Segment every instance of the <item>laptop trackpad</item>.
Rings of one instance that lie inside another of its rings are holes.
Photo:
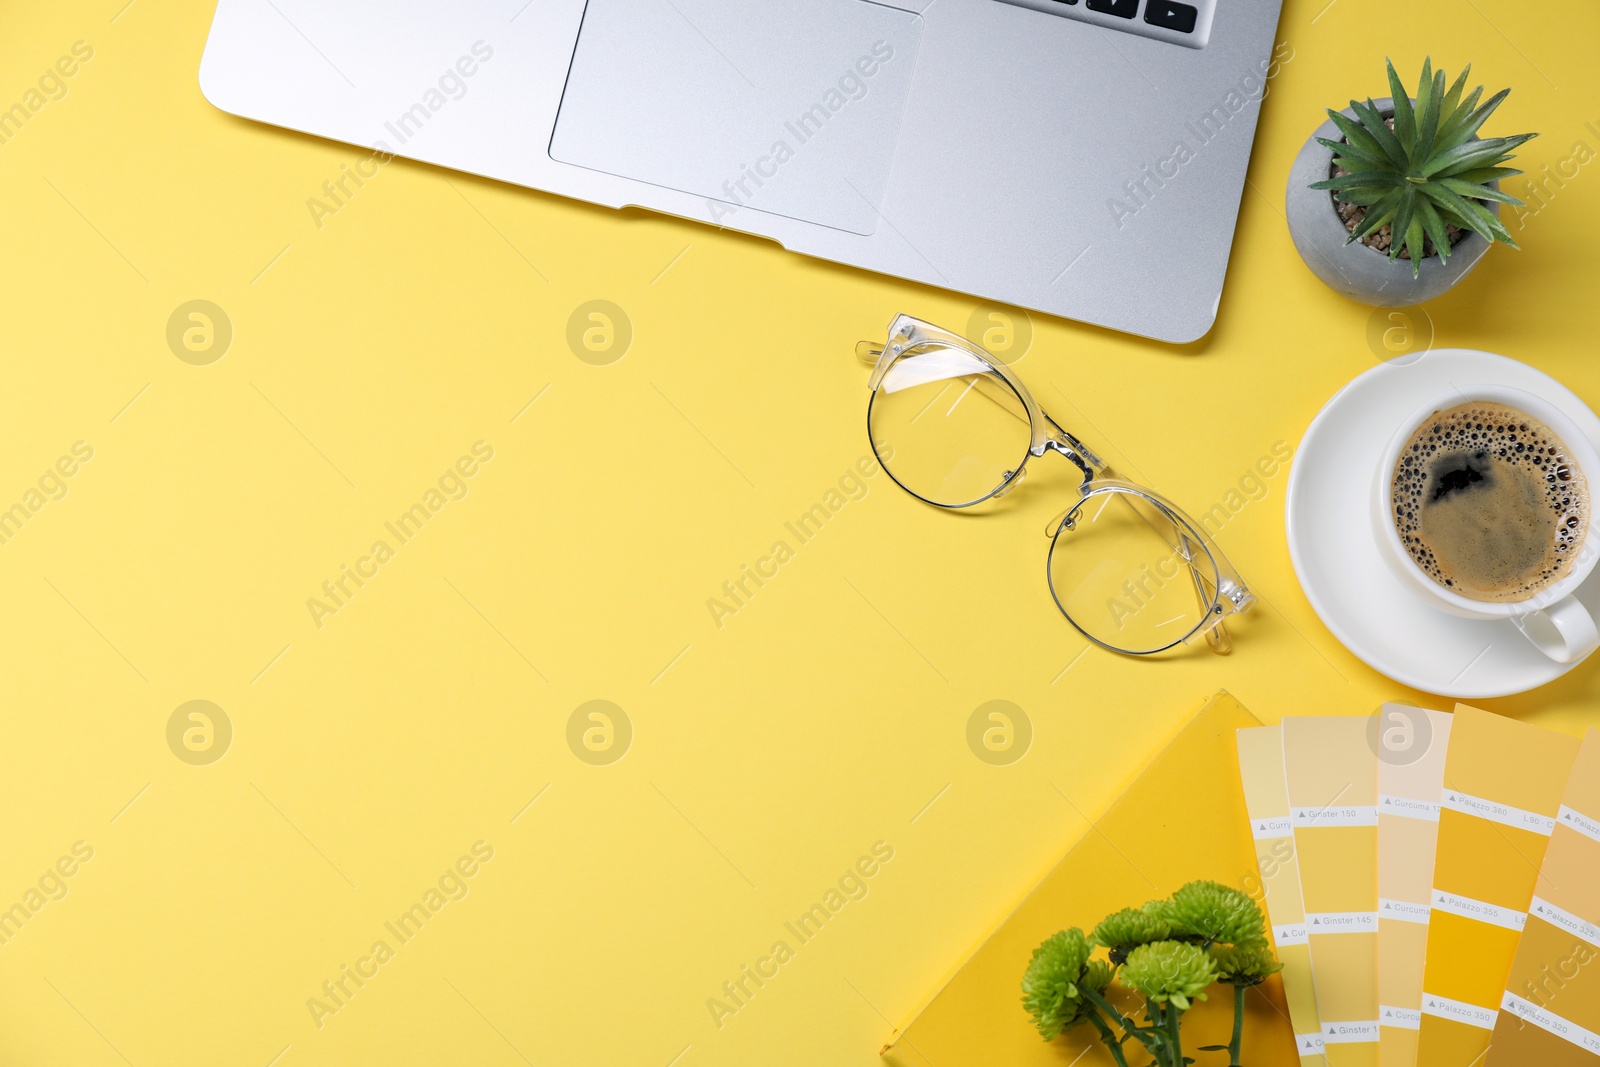
[[[741,211],[762,211],[868,235],[874,231],[890,171],[921,32],[920,15],[866,0],[589,0],[549,151],[555,160],[704,197],[713,222],[736,226]]]

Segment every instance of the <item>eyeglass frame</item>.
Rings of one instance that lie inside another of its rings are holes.
[[[885,345],[863,340],[856,344],[857,357],[874,365],[868,384],[870,392],[866,423],[868,441],[881,467],[897,485],[914,498],[942,510],[963,510],[1005,495],[1020,483],[1029,461],[1053,450],[1069,459],[1082,473],[1078,500],[1048,522],[1044,533],[1053,540],[1047,559],[1047,583],[1061,615],[1085,638],[1104,649],[1130,656],[1155,655],[1181,645],[1202,632],[1212,652],[1224,656],[1232,651],[1232,640],[1225,623],[1226,615],[1247,612],[1257,599],[1230,561],[1197,521],[1159,493],[1120,478],[1103,459],[1046,412],[1015,373],[980,345],[924,320],[900,312],[890,323]],[[963,504],[947,504],[924,497],[899,479],[884,458],[872,433],[872,409],[889,369],[903,357],[926,345],[942,345],[963,351],[981,362],[1007,385],[1022,404],[1030,427],[1030,443],[1020,463],[991,492]],[[1120,649],[1089,632],[1069,613],[1056,591],[1050,565],[1062,531],[1075,529],[1078,514],[1092,499],[1112,492],[1135,496],[1158,510],[1178,530],[1193,534],[1193,544],[1203,552],[1216,578],[1213,592],[1207,591],[1208,579],[1196,567],[1197,558],[1181,544],[1171,546],[1185,562],[1204,616],[1180,637],[1161,647],[1144,650]]]

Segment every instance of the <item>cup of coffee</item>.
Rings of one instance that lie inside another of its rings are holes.
[[[1421,407],[1399,427],[1385,452],[1376,477],[1375,532],[1385,560],[1415,594],[1442,611],[1473,619],[1509,619],[1542,652],[1560,664],[1578,661],[1600,646],[1600,631],[1588,610],[1573,595],[1600,559],[1600,536],[1593,530],[1591,488],[1600,476],[1600,457],[1586,435],[1555,405],[1532,393],[1496,384],[1458,387]]]

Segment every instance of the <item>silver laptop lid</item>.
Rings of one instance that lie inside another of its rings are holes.
[[[201,86],[210,102],[234,114],[609,206],[635,205],[772,238],[792,251],[1168,341],[1191,341],[1210,329],[1218,306],[1254,129],[1267,78],[1293,51],[1272,46],[1280,0],[1222,0],[1212,5],[1171,0],[800,0],[589,0],[562,0],[458,0],[454,3],[286,0],[220,0],[201,66]],[[653,113],[675,131],[640,151],[605,141],[614,129],[648,143]],[[827,123],[795,121],[820,103]],[[878,45],[894,51],[864,75]],[[777,164],[780,139],[793,155]]]

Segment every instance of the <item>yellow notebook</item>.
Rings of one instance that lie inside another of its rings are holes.
[[[1600,1064],[1600,972],[1594,964],[1600,959],[1600,730],[1590,729],[1581,746],[1544,858],[1539,879],[1492,1036],[1486,1067],[1521,1067],[1535,1063],[1549,1067],[1595,1067]]]
[[[1480,1062],[1490,1043],[1516,948],[1537,886],[1539,870],[1579,745],[1577,739],[1463,705],[1457,705],[1448,749],[1436,853],[1419,1038],[1418,1067],[1462,1067]]]
[[[1378,926],[1376,757],[1367,737],[1368,719],[1352,717],[1297,717],[1283,720],[1285,774],[1300,872],[1312,966],[1327,1061],[1331,1067],[1376,1067],[1380,1026],[1376,983]]]
[[[1380,1029],[1379,1067],[1416,1067],[1426,947],[1431,911],[1431,893],[1447,747],[1452,718],[1449,713],[1385,703],[1372,727],[1378,758],[1378,893],[1379,897],[1378,986]]]
[[[1262,726],[1238,730],[1239,765],[1246,807],[1255,844],[1263,905],[1266,909],[1276,953],[1283,965],[1282,981],[1302,1067],[1328,1067],[1313,981],[1309,940],[1306,927],[1298,858],[1295,849],[1283,761],[1283,734],[1281,726]]]
[[[1035,889],[989,934],[915,1018],[898,1032],[882,1052],[891,1063],[908,1067],[1052,1067],[1108,1067],[1113,1062],[1090,1031],[1074,1031],[1051,1043],[1042,1042],[1021,1005],[1020,980],[1036,945],[1056,931],[1074,925],[1087,929],[1111,912],[1170,892],[1198,877],[1241,887],[1256,873],[1256,856],[1238,783],[1233,775],[1236,730],[1260,724],[1234,698],[1221,692],[1200,709]],[[1253,1067],[1295,1067],[1299,1063],[1280,983],[1275,977],[1249,994],[1243,1059]],[[1185,1052],[1228,1040],[1233,1008],[1226,988],[1216,986],[1209,999],[1184,1017]]]

